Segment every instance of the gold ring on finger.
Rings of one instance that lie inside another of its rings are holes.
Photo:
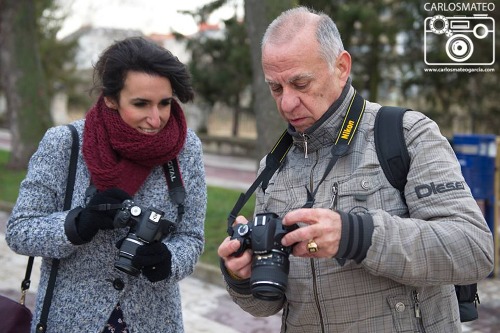
[[[311,239],[307,244],[307,248],[309,253],[315,253],[319,251],[319,248],[317,244],[314,240],[315,239]]]

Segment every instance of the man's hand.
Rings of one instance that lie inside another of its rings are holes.
[[[220,245],[218,249],[218,254],[223,260],[227,269],[230,273],[230,274],[242,279],[250,278],[251,273],[252,253],[250,249],[246,250],[239,256],[234,256],[234,253],[240,249],[240,242],[236,239],[231,240],[230,237],[226,237]],[[245,217],[239,215],[236,219],[235,223],[247,224],[248,222]]]
[[[282,219],[282,225],[289,226],[300,222],[308,224],[288,233],[283,238],[281,243],[285,246],[289,246],[294,245],[293,250],[293,255],[300,257],[331,258],[337,254],[340,242],[342,225],[340,215],[336,212],[328,209],[318,208],[304,208],[288,212]],[[309,241],[314,241],[319,249],[315,252],[309,252],[308,245]]]

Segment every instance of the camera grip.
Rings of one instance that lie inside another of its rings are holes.
[[[239,241],[240,245],[239,249],[232,254],[231,256],[237,257],[241,256],[244,252],[244,251],[250,247],[250,239],[249,234],[250,236],[249,228],[247,224],[237,224],[232,227],[233,231],[232,235],[231,240],[236,239]]]

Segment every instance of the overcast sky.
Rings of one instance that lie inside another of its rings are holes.
[[[146,34],[155,33],[165,34],[175,31],[185,34],[190,34],[196,32],[196,24],[191,16],[178,13],[179,10],[194,10],[213,0],[91,0],[57,0],[69,14],[67,19],[58,36],[63,37],[73,32],[82,26],[90,24],[95,27],[111,27],[127,29],[137,29]],[[234,6],[229,6],[214,13],[208,23],[213,23],[231,17],[234,12]],[[243,9],[242,0],[236,0],[239,5],[239,15]]]

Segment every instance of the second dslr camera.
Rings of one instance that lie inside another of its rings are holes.
[[[232,227],[232,232],[231,239],[238,239],[240,242],[240,248],[234,255],[239,256],[248,248],[253,251],[252,267],[252,271],[250,279],[252,294],[257,298],[265,300],[276,300],[282,297],[288,285],[289,263],[289,256],[292,250],[292,246],[285,247],[281,244],[281,240],[285,234],[298,228],[296,224],[289,227],[284,226],[276,213],[264,213],[262,214],[257,214],[254,219],[247,224],[237,224]]]

